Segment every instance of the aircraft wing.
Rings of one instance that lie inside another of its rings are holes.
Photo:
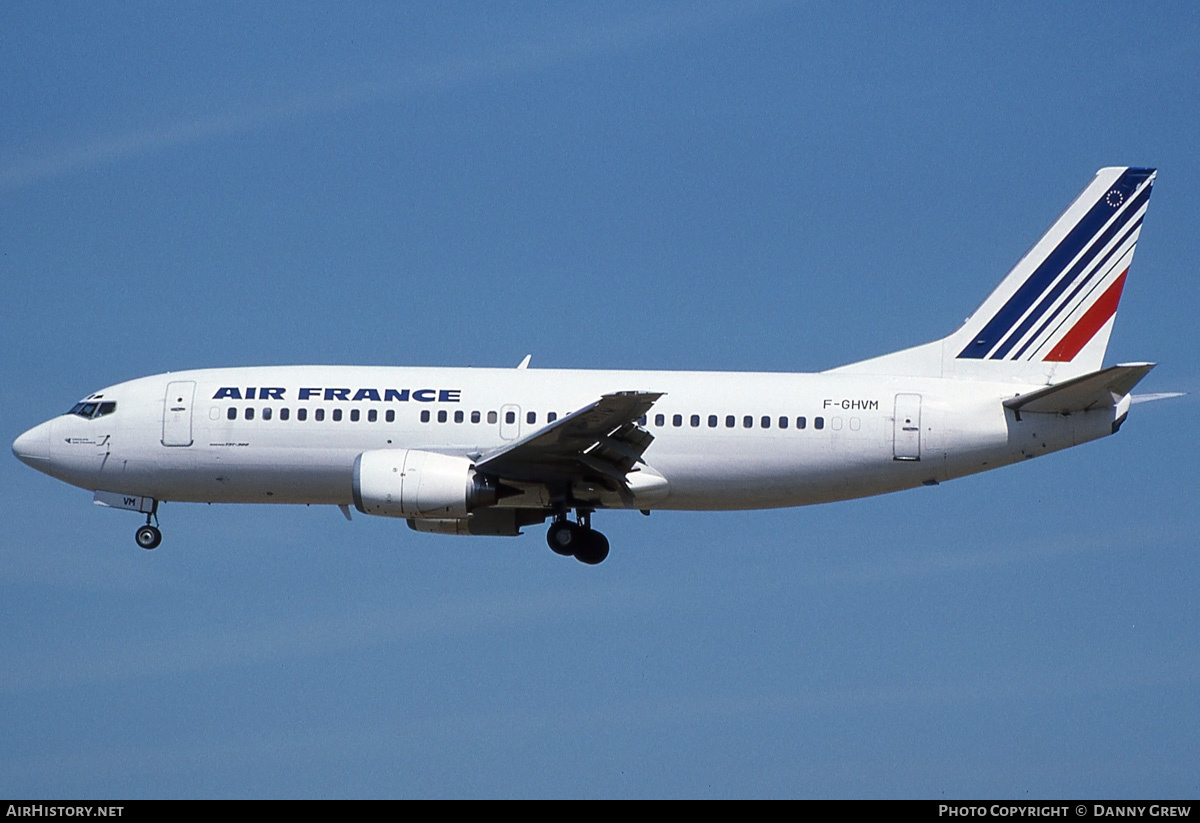
[[[481,456],[474,464],[477,470],[515,481],[553,484],[592,479],[608,489],[619,490],[626,487],[626,477],[655,438],[637,424],[663,393],[627,391],[603,395],[600,399],[519,440]]]

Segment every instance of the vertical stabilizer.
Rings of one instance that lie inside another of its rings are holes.
[[[1155,177],[1155,169],[1124,167],[1103,168],[958,331],[940,341],[845,367],[837,371],[913,374],[1052,384],[1100,369]]]

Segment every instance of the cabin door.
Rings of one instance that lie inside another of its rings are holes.
[[[897,394],[895,398],[894,437],[894,461],[919,461],[921,457],[921,394]]]
[[[168,384],[164,397],[162,442],[163,446],[180,447],[190,446],[193,442],[192,431],[192,415],[195,386],[195,381],[177,381]]]

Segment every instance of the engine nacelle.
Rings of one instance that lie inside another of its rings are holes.
[[[356,508],[366,514],[406,518],[464,518],[475,508],[493,505],[498,497],[496,480],[476,473],[472,462],[468,458],[418,450],[390,449],[364,452],[356,458],[353,470],[353,497]]]

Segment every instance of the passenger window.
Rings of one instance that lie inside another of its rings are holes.
[[[448,419],[448,414],[446,410],[439,410],[437,415],[437,419],[439,423],[446,423]]]
[[[315,410],[314,415],[315,420],[319,422],[324,421],[325,417],[325,411],[322,407]]]
[[[369,423],[377,422],[378,417],[376,409],[369,409],[367,418]]]
[[[481,413],[476,410],[471,412],[470,420],[472,424],[477,424],[481,422]]]
[[[725,426],[728,428],[734,428],[736,423],[736,419],[734,415],[727,415],[725,419]]]
[[[820,430],[824,428],[824,417],[815,417],[814,420],[814,429]]]
[[[262,410],[262,420],[268,420],[272,419],[272,409],[269,407],[267,407]]]
[[[289,420],[290,416],[290,410],[286,407],[280,409],[280,413],[279,414],[280,420],[285,421]]]
[[[648,419],[648,415],[642,415],[638,421],[638,425],[644,427],[647,425]]]
[[[508,411],[505,416],[505,420],[506,424],[511,424],[515,423],[516,419],[516,414],[512,411]]]
[[[753,417],[749,415],[745,415],[743,419],[743,427],[749,429],[753,427]]]
[[[797,418],[796,425],[797,428],[802,430],[806,428],[807,422],[806,417],[801,416]]]
[[[764,415],[761,419],[761,427],[765,429],[769,429],[771,425],[771,417]]]
[[[789,419],[785,416],[780,416],[778,422],[779,428],[783,429],[787,429],[789,424]]]
[[[332,411],[332,420],[335,422],[341,422],[343,415],[342,409],[337,408]]]
[[[691,427],[700,427],[700,415],[694,414],[690,416],[690,423]]]
[[[350,413],[350,418],[351,422],[360,422],[360,409],[352,409]]]
[[[244,412],[244,418],[247,420],[254,420],[254,409],[247,407]]]
[[[556,412],[547,412],[547,422],[552,423],[556,421],[558,416]],[[644,425],[646,419],[644,415],[641,419],[641,424]]]
[[[302,407],[303,408],[298,408],[296,417],[298,421],[305,421],[307,418],[307,409]]]
[[[385,414],[385,421],[392,424],[395,420],[395,409],[388,409]]]
[[[227,416],[226,414],[228,420],[236,420],[237,416],[237,409],[234,407],[230,407],[227,411]]]
[[[708,428],[716,428],[718,425],[718,419],[716,415],[708,415]]]
[[[420,420],[422,423],[426,423],[430,422],[430,413],[428,409],[423,409],[420,414]]]
[[[528,411],[526,419],[527,419],[527,423],[532,425],[536,423],[536,412]]]
[[[665,425],[665,416],[662,414],[657,414],[655,417],[655,427],[661,427]]]
[[[498,420],[498,416],[496,411],[489,411],[487,414],[487,420],[488,424],[496,424]]]
[[[683,419],[681,414],[675,414],[672,418],[672,423],[674,427],[678,427],[682,426]]]
[[[465,419],[464,412],[461,410],[456,410],[454,414],[454,423],[463,423]]]

